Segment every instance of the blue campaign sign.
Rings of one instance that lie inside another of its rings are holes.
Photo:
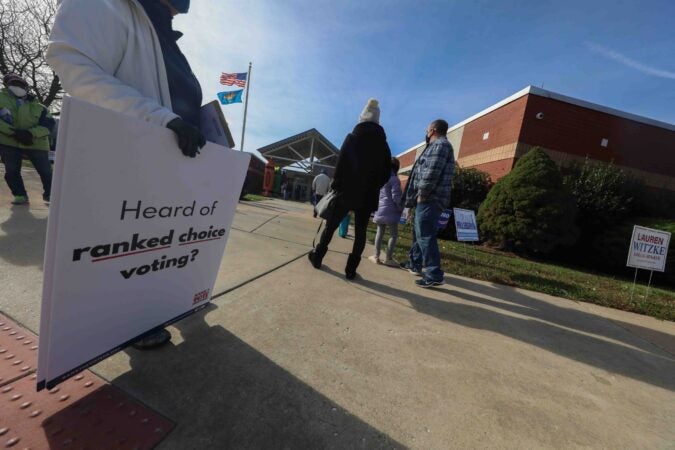
[[[452,215],[452,211],[448,209],[445,209],[441,214],[438,221],[437,226],[438,229],[441,230],[445,229]]]
[[[407,223],[409,214],[409,208],[404,208],[399,219],[399,223],[402,225],[404,225]]]
[[[457,208],[453,208],[458,241],[479,241],[477,225],[474,211]]]

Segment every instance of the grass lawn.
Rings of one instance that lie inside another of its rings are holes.
[[[250,194],[246,194],[243,198],[244,201],[249,201],[254,202],[258,201],[269,200],[270,198],[271,197],[260,196],[262,195]]]
[[[547,262],[535,261],[495,250],[489,247],[451,241],[439,240],[443,270],[448,273],[527,289],[565,298],[592,303],[647,315],[666,320],[675,320],[675,289],[652,286],[646,299],[647,272],[642,270],[631,301],[632,278],[628,279],[594,272],[581,268],[566,267]],[[407,225],[399,228],[399,239],[395,255],[397,261],[405,261],[411,241],[411,228]],[[376,227],[371,223],[368,230],[369,241],[373,243]]]

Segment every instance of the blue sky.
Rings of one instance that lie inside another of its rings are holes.
[[[614,1],[596,0],[576,1],[520,0],[403,1],[249,0],[193,0],[189,14],[177,17],[175,27],[186,34],[179,42],[202,85],[205,100],[215,99],[216,92],[230,89],[217,83],[221,72],[245,71],[250,60],[254,64],[245,149],[255,149],[311,128],[316,128],[338,147],[357,121],[359,113],[370,96],[381,102],[381,123],[385,128],[394,155],[422,141],[426,124],[436,118],[445,118],[451,126],[529,85],[541,86],[552,91],[675,124],[675,2],[671,0]],[[240,139],[243,105],[223,106],[237,143]]]

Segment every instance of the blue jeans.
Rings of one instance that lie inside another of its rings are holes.
[[[44,191],[43,195],[47,198],[50,197],[52,177],[52,170],[47,151],[31,149],[21,149],[4,145],[0,145],[0,155],[5,166],[5,179],[10,190],[14,196],[27,196],[27,194],[21,174],[22,157],[25,154],[34,166],[41,179]]]
[[[425,202],[423,203],[418,203],[415,210],[412,245],[409,255],[411,264],[414,269],[420,270],[425,267],[425,279],[433,281],[443,281],[444,277],[444,273],[441,268],[440,257],[440,252],[438,247],[437,236],[438,229],[437,225],[442,209],[434,202]]]
[[[339,236],[343,238],[347,237],[348,231],[348,230],[351,218],[351,215],[348,213],[342,220],[340,223],[339,228]]]

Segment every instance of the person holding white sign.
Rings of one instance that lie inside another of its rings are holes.
[[[200,129],[201,87],[176,42],[183,35],[172,28],[173,17],[179,13],[187,13],[190,0],[62,0],[55,18],[46,59],[58,76],[66,92],[76,98],[171,129],[176,135],[179,148],[185,156],[195,157],[206,142]],[[172,335],[166,330],[162,330],[134,344],[138,348],[151,348],[168,342]]]
[[[180,149],[187,156],[194,157],[206,142],[199,128],[199,114],[202,98],[201,87],[176,41],[183,35],[172,29],[172,17],[179,13],[187,13],[190,0],[62,0],[55,18],[46,59],[59,77],[66,92],[74,97],[169,128],[176,133]]]

